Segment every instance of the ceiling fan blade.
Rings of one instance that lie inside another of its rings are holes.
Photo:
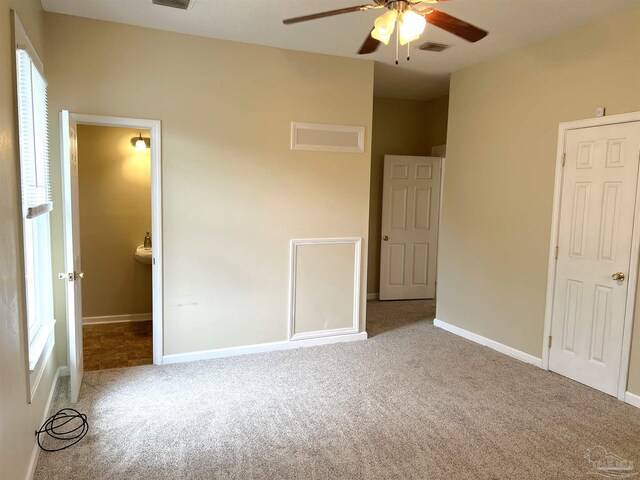
[[[304,16],[296,17],[283,20],[283,24],[287,25],[307,21],[347,13],[359,11],[365,11],[371,9],[379,8],[383,8],[383,5],[370,5],[366,4],[368,5],[363,5],[350,7],[334,10],[317,13]]]
[[[486,36],[488,32],[457,18],[443,12],[437,10],[433,10],[424,14],[427,22],[435,26],[443,29],[470,42],[477,42]]]
[[[367,54],[375,52],[379,46],[381,42],[373,37],[369,34],[364,41],[357,54]],[[373,28],[372,31],[373,33]]]

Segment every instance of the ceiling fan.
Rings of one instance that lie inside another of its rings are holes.
[[[486,36],[488,32],[455,17],[433,8],[428,4],[435,4],[446,0],[373,0],[374,4],[361,5],[317,13],[283,20],[284,25],[288,25],[346,13],[376,9],[385,9],[389,10],[376,18],[373,28],[360,48],[357,54],[367,54],[376,51],[381,42],[387,45],[397,25],[396,44],[396,64],[398,63],[397,56],[398,44],[405,45],[419,38],[428,23],[445,30],[470,42],[477,42]]]

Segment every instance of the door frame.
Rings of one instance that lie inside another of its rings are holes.
[[[435,292],[434,301],[438,299],[439,274],[439,270],[438,266],[439,262],[440,240],[441,235],[442,219],[443,206],[444,194],[444,181],[446,161],[446,157],[440,157],[440,194],[439,198],[438,221],[437,247],[435,267],[436,269]]]
[[[548,340],[551,334],[551,328],[554,298],[557,261],[555,257],[555,249],[558,243],[560,227],[560,213],[563,177],[563,157],[565,152],[566,136],[569,130],[636,122],[640,122],[640,112],[628,113],[559,123],[553,200],[553,207],[549,253],[546,300],[542,356],[542,368],[549,371],[549,363],[550,349]],[[624,401],[628,382],[632,336],[633,319],[635,313],[640,254],[640,168],[636,190],[636,196],[628,281],[628,289],[623,330],[622,348],[618,383],[617,398]]]
[[[163,361],[163,259],[162,200],[162,172],[161,149],[161,120],[156,120],[84,114],[68,112],[70,121],[74,121],[79,125],[88,125],[142,129],[151,130],[150,150],[151,174],[151,201],[153,258],[152,263],[152,292],[153,364],[162,365]]]

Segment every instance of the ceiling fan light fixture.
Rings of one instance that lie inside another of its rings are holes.
[[[404,45],[419,38],[425,30],[426,24],[426,18],[413,10],[406,10],[401,15],[399,23],[399,40],[401,45]]]
[[[371,0],[373,3],[348,7],[325,11],[307,15],[284,19],[283,23],[287,25],[354,12],[362,12],[374,9],[387,9],[388,11],[376,18],[374,27],[367,36],[357,54],[370,54],[376,51],[380,44],[388,44],[398,23],[396,33],[396,65],[397,63],[397,52],[400,44],[406,45],[409,52],[410,41],[417,40],[424,31],[426,22],[472,43],[481,41],[489,32],[430,6],[436,5],[445,0]],[[152,0],[156,1],[190,1],[188,0]]]
[[[375,39],[387,45],[394,30],[397,17],[397,12],[394,10],[390,10],[376,18],[374,22],[374,28],[371,33],[371,36]]]

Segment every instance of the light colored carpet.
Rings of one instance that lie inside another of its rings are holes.
[[[613,398],[559,376],[525,364],[431,326],[434,309],[432,302],[369,302],[370,339],[366,341],[167,366],[145,366],[86,373],[78,409],[89,416],[90,432],[78,445],[59,453],[41,453],[35,479],[433,479],[544,479],[599,478],[585,454],[592,448],[592,457],[607,451],[640,465],[640,411]],[[56,408],[64,406],[62,387]]]

